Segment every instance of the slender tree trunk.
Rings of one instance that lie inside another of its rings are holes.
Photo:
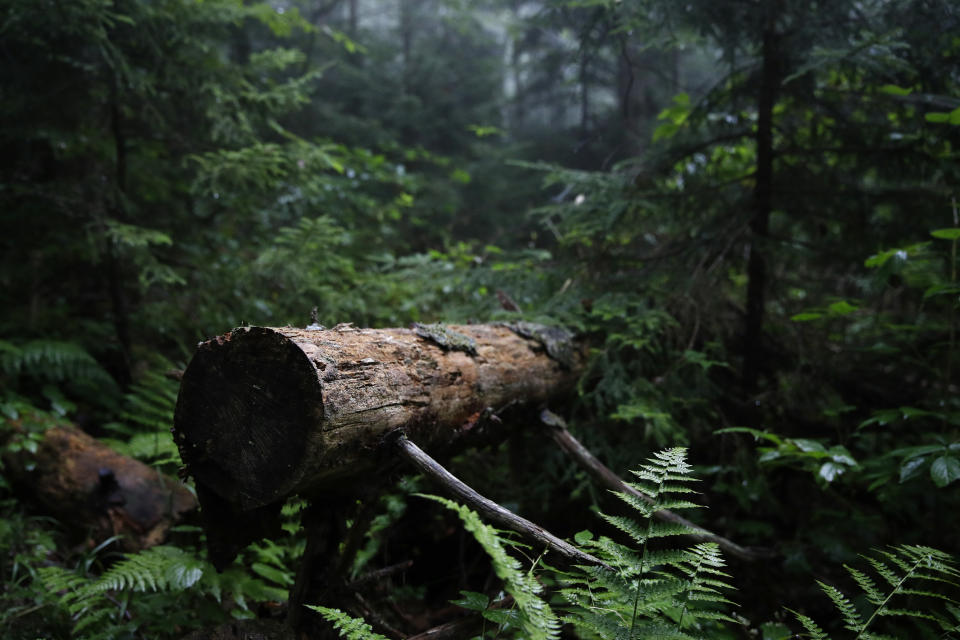
[[[122,358],[122,367],[118,374],[119,382],[125,386],[131,381],[132,345],[128,310],[121,266],[111,239],[105,236],[105,258],[104,265],[108,291],[111,303],[115,333],[120,346]],[[122,220],[127,179],[127,144],[123,128],[118,86],[119,79],[115,79],[111,89],[111,102],[110,106],[111,130],[114,140],[115,162],[115,189],[113,209],[115,217]]]
[[[352,38],[356,37],[358,26],[358,6],[359,0],[349,0],[348,9],[348,17],[349,33]]]
[[[772,12],[763,35],[761,76],[757,103],[758,123],[756,138],[757,153],[754,198],[754,214],[750,223],[751,237],[747,270],[748,282],[744,339],[744,356],[742,374],[743,391],[748,396],[756,391],[764,352],[762,342],[762,337],[766,290],[768,285],[768,264],[765,246],[769,235],[769,221],[772,208],[773,186],[773,161],[774,157],[772,124],[773,112],[780,80],[780,71],[778,63],[778,38],[772,20],[776,12]]]
[[[416,8],[417,0],[399,0],[399,14],[398,27],[401,43],[402,65],[403,89],[405,93],[409,91],[409,79],[412,69],[412,58],[413,36]]]
[[[589,81],[589,60],[585,51],[581,55],[579,70],[580,96],[580,124],[581,136],[585,139],[588,134],[589,126],[590,92]]]
[[[514,131],[518,131],[522,128],[526,115],[521,64],[523,38],[517,37],[512,40],[511,61],[511,67],[510,71],[512,76],[514,93],[513,98],[512,118],[511,127]]]
[[[620,53],[617,59],[618,69],[618,93],[620,104],[620,111],[624,129],[628,131],[634,132],[634,111],[633,106],[635,102],[634,92],[635,88],[636,76],[630,49],[630,42],[626,36],[619,37]]]
[[[417,15],[421,0],[398,0],[398,28],[401,45],[401,95],[408,95],[412,93],[413,85],[412,79],[415,75],[413,53]],[[414,144],[418,141],[419,133],[417,126],[412,122],[405,120],[400,128],[400,136],[402,144],[409,146]]]

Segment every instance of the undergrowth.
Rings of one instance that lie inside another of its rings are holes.
[[[836,587],[821,581],[816,582],[833,604],[839,615],[844,629],[850,631],[855,640],[883,640],[897,637],[874,631],[874,626],[884,618],[898,618],[902,620],[930,623],[939,632],[936,637],[955,639],[960,631],[960,602],[936,588],[960,587],[960,570],[955,559],[944,552],[926,546],[902,545],[886,550],[877,550],[873,556],[863,556],[873,573],[844,565],[846,570],[861,589],[853,600]],[[793,611],[794,615],[806,631],[806,637],[818,640],[829,640],[835,637],[851,637],[830,635],[809,616]],[[937,602],[944,606],[942,611],[936,607]]]
[[[723,622],[738,622],[724,611],[731,602],[724,594],[731,589],[718,545],[704,542],[688,548],[672,548],[655,542],[697,532],[684,525],[657,521],[658,512],[694,508],[698,506],[686,498],[694,491],[687,485],[695,480],[689,475],[693,468],[686,462],[686,449],[674,448],[659,452],[633,473],[639,481],[629,485],[648,498],[649,502],[630,494],[617,492],[617,496],[629,505],[638,518],[603,514],[603,518],[623,534],[633,544],[625,544],[605,536],[595,539],[588,531],[577,535],[577,541],[586,550],[596,555],[611,567],[578,567],[559,576],[563,585],[560,592],[569,604],[564,620],[591,637],[615,639],[650,638],[693,638],[706,636]]]
[[[172,529],[181,546],[158,546],[127,555],[114,551],[115,536],[90,549],[74,545],[56,529],[56,521],[26,514],[16,500],[2,500],[0,510],[0,637],[33,639],[41,628],[44,637],[92,640],[134,637],[178,638],[188,630],[255,616],[262,603],[284,603],[293,581],[293,568],[305,545],[297,525],[300,502],[293,501],[283,508],[284,538],[250,545],[233,565],[220,574],[202,555],[203,539],[198,526],[182,525]],[[101,439],[119,452],[169,470],[179,463],[179,454],[169,434],[179,384],[164,374],[175,366],[159,358],[117,403],[126,422],[105,425],[116,437]],[[35,454],[46,430],[64,421],[66,398],[52,393],[51,410],[43,410],[11,392],[0,398],[0,472],[3,456]],[[12,348],[0,342],[1,366],[25,379],[39,376],[47,362],[57,361],[78,377],[95,371],[79,349],[48,343]],[[11,489],[0,474],[0,492]]]
[[[755,627],[731,610],[734,604],[727,595],[733,588],[718,544],[701,543],[686,547],[671,545],[680,536],[699,533],[688,527],[658,520],[659,513],[699,507],[689,499],[692,467],[686,461],[686,449],[674,448],[657,453],[633,473],[638,482],[628,484],[648,498],[649,502],[627,493],[616,493],[629,507],[633,516],[600,514],[620,533],[617,540],[585,531],[576,535],[577,546],[601,559],[609,567],[577,566],[562,571],[536,558],[526,570],[506,549],[519,547],[502,532],[482,522],[473,510],[446,499],[425,495],[453,510],[490,558],[494,571],[502,582],[502,591],[496,596],[465,590],[454,604],[479,613],[488,624],[478,637],[554,640],[560,636],[602,640],[654,640],[728,639],[757,636],[767,640],[786,640],[790,638],[877,640],[910,637],[946,639],[960,637],[960,606],[955,597],[960,578],[956,560],[946,553],[928,547],[903,545],[863,557],[870,568],[865,570],[844,566],[861,591],[851,598],[825,582],[817,582],[837,610],[829,633],[807,614],[789,609],[803,630],[796,634],[781,623],[767,622]],[[308,604],[348,640],[386,640],[365,622],[336,609]]]

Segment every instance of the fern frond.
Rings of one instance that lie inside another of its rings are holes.
[[[637,482],[625,482],[626,485],[638,492],[652,499],[655,498],[658,493],[656,479],[654,479],[652,485],[649,485]],[[620,492],[612,492],[620,496]]]
[[[131,625],[136,628],[135,621],[127,616],[127,606],[135,602],[145,602],[145,598],[167,598],[187,590],[211,595],[220,603],[227,594],[240,609],[249,611],[247,600],[259,602],[286,600],[287,589],[269,584],[237,565],[219,573],[196,553],[175,547],[157,546],[126,557],[115,563],[99,577],[86,576],[80,569],[72,571],[61,567],[47,567],[38,571],[38,576],[46,591],[54,595],[53,603],[74,621],[73,636],[79,638],[101,638],[128,637]],[[128,595],[132,592],[146,593],[134,600]]]
[[[623,575],[634,575],[640,573],[643,561],[642,556],[631,549],[606,537],[602,537],[590,545],[593,550],[612,567],[616,567]]]
[[[940,623],[940,618],[931,614],[919,610],[905,609],[897,609],[883,608],[877,612],[879,616],[900,617],[906,617],[911,618],[924,619]]]
[[[813,640],[831,640],[829,635],[811,618],[791,609],[786,610],[793,614],[807,632],[807,637]]]
[[[690,478],[675,478],[668,475],[660,489],[660,494],[674,493],[681,494],[697,494],[701,493],[694,489],[678,484],[671,484],[668,482],[677,480],[692,481],[696,479]],[[697,505],[695,506],[699,507],[702,505]]]
[[[843,565],[860,587],[867,599],[871,604],[878,605],[882,604],[884,597],[871,578],[862,572],[847,565]]]
[[[931,598],[940,600],[954,604],[960,604],[956,599],[950,597],[945,594],[921,589],[916,589],[903,587],[897,590],[897,595],[910,595]],[[947,582],[947,584],[953,584],[948,582]]]
[[[114,390],[116,386],[114,380],[82,346],[72,342],[49,340],[33,340],[18,346],[5,341],[0,353],[0,369],[11,375],[24,375],[38,379],[56,382],[88,382]]]
[[[640,519],[602,514],[603,518],[640,547],[638,551],[603,537],[585,542],[616,571],[607,571],[583,567],[581,577],[562,576],[566,585],[560,592],[572,605],[566,620],[597,637],[624,640],[642,638],[699,638],[706,625],[738,621],[722,610],[732,603],[723,593],[730,588],[719,546],[714,543],[704,543],[687,550],[672,549],[650,550],[647,544],[651,539],[701,533],[694,528],[676,523],[655,521],[651,518],[660,510],[700,507],[682,497],[697,493],[686,485],[694,479],[686,475],[693,469],[686,461],[686,450],[676,447],[656,454],[632,473],[639,481],[629,485],[646,497],[623,493],[614,493],[638,514]]]
[[[92,592],[117,591],[127,590],[138,591],[182,591],[196,584],[203,576],[206,563],[195,556],[176,547],[164,546],[156,546],[132,555],[110,567],[90,588]]]
[[[817,580],[817,583],[821,589],[831,600],[840,613],[844,621],[844,626],[849,630],[859,634],[865,627],[865,623],[850,601],[837,588]]]
[[[677,536],[700,533],[698,531],[685,525],[671,522],[654,522],[650,524],[648,538],[660,538]]]
[[[907,597],[943,602],[949,610],[956,602],[955,598],[940,592],[914,586],[918,582],[928,582],[942,586],[957,587],[960,573],[955,559],[948,554],[928,547],[904,545],[886,550],[878,550],[874,556],[863,556],[873,570],[890,587],[885,592],[881,590],[872,576],[863,571],[844,565],[847,571],[861,589],[866,600],[875,607],[865,621],[848,598],[835,587],[819,582],[819,586],[831,600],[843,619],[845,628],[857,633],[856,638],[864,640],[872,639],[876,640],[886,637],[871,630],[871,625],[880,617],[897,617],[934,622],[944,630],[951,630],[958,625],[953,625],[935,611],[900,606],[892,607],[891,602],[895,597],[899,601]],[[813,622],[794,613],[798,619],[814,637],[818,637],[808,624]]]
[[[674,447],[655,452],[650,462],[655,462],[661,467],[674,474],[679,474],[683,476],[687,476],[692,473],[693,467],[687,463],[686,459],[687,451],[686,447]]]
[[[308,608],[319,613],[325,619],[332,624],[339,634],[339,636],[348,640],[389,640],[389,639],[374,632],[370,626],[360,619],[353,618],[345,613],[337,609],[313,605],[304,605]]]
[[[137,433],[125,441],[111,438],[102,440],[108,444],[119,453],[141,460],[150,461],[156,465],[171,463],[180,464],[179,450],[168,431],[150,433]]]
[[[690,617],[693,621],[706,620],[736,622],[735,619],[722,612],[719,608],[734,603],[723,595],[723,591],[732,588],[725,579],[731,577],[721,569],[725,564],[718,545],[714,543],[701,543],[684,552],[685,558],[679,569],[687,576],[685,599],[678,626],[682,627],[685,618]]]
[[[83,576],[59,566],[42,567],[38,572],[38,576],[46,591],[57,595],[57,599],[60,605],[72,615],[76,615],[88,608],[92,596],[85,589],[87,582]]]
[[[644,518],[650,517],[656,509],[654,503],[632,494],[620,492],[611,492],[618,498],[624,502],[637,512]],[[653,489],[645,490],[644,493],[651,501],[655,501],[657,494],[655,486]],[[636,489],[640,490],[638,485],[632,485]]]
[[[622,532],[626,534],[638,544],[642,545],[648,540],[648,527],[642,525],[633,519],[622,516],[613,516],[600,513],[602,518]]]
[[[895,587],[901,582],[901,576],[894,571],[884,562],[875,558],[870,557],[866,557],[866,559],[874,569],[890,586]]]
[[[453,501],[436,496],[416,494],[437,501],[458,514],[466,530],[470,532],[491,559],[495,573],[504,583],[505,590],[512,596],[521,615],[520,624],[527,638],[534,640],[554,640],[559,637],[560,622],[548,604],[539,597],[542,587],[532,574],[522,572],[520,563],[506,552],[504,545],[506,541],[502,540],[494,528],[484,523],[474,511]]]

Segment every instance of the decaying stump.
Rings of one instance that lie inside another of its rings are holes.
[[[158,544],[164,540],[170,528],[197,507],[196,498],[180,482],[135,459],[122,455],[72,425],[58,425],[45,431],[35,454],[23,449],[18,454],[4,456],[5,472],[12,481],[67,526],[76,530],[87,531],[94,541],[99,542],[113,535],[121,536],[120,545],[125,551],[135,551]]]

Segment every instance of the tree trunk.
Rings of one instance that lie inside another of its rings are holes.
[[[126,551],[134,551],[162,543],[170,528],[198,506],[193,494],[175,479],[162,475],[155,469],[135,459],[122,455],[72,425],[60,425],[46,430],[34,455],[25,449],[4,456],[5,471],[19,491],[27,493],[66,526],[88,534],[96,544],[114,535],[121,536],[120,544]]]
[[[749,398],[757,389],[760,366],[763,357],[762,334],[768,273],[765,245],[769,236],[769,220],[772,209],[773,189],[773,112],[780,81],[780,71],[778,61],[778,36],[774,30],[772,16],[763,35],[761,75],[757,106],[758,110],[756,141],[757,153],[754,198],[754,214],[750,223],[751,237],[747,270],[748,280],[744,341],[744,357],[742,373],[742,384],[745,395]]]
[[[572,388],[583,360],[565,331],[520,323],[516,331],[506,326],[484,325],[455,326],[417,325],[415,329],[358,329],[343,324],[329,330],[251,327],[238,329],[201,344],[184,374],[176,411],[174,433],[188,472],[195,477],[204,508],[208,496],[239,514],[274,505],[294,494],[306,495],[363,482],[364,476],[378,471],[380,444],[387,433],[400,427],[423,448],[445,448],[476,426],[485,413],[510,403],[541,403]]]

